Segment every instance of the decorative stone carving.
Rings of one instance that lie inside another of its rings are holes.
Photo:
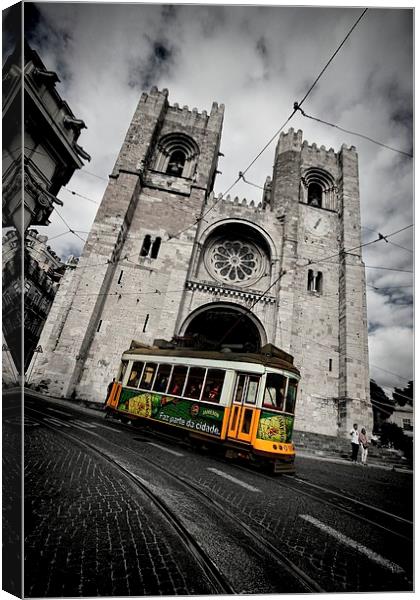
[[[206,267],[209,272],[216,280],[233,284],[244,284],[248,285],[257,281],[262,275],[267,265],[267,259],[265,255],[255,243],[250,241],[238,239],[218,239],[211,244],[206,253],[205,259]]]

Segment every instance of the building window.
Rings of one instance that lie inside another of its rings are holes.
[[[144,238],[143,244],[140,252],[140,256],[145,257],[147,257],[149,253],[151,245],[151,237],[150,235],[146,235]]]
[[[301,185],[300,198],[302,202],[317,208],[323,208],[331,210],[337,210],[337,189],[334,177],[329,173],[323,169],[312,167],[305,171],[302,177]]]
[[[308,188],[308,203],[309,205],[321,208],[322,206],[322,190],[321,186],[317,183],[311,183]]]
[[[161,239],[160,237],[156,237],[152,245],[151,252],[151,257],[152,259],[156,259],[158,255],[161,243]]]
[[[182,175],[186,159],[185,153],[180,150],[175,150],[171,155],[169,160],[168,165],[166,172],[168,174],[173,175],[178,177]]]
[[[311,268],[308,272],[307,286],[307,290],[311,292],[322,293],[322,283],[323,277],[322,272],[314,272]]]
[[[140,257],[155,259],[158,257],[159,252],[161,244],[161,237],[157,237],[152,241],[151,235],[146,235],[144,239],[142,247],[140,253]]]
[[[175,132],[164,136],[159,142],[157,146],[157,153],[154,162],[154,169],[172,176],[188,178],[192,178],[196,169],[199,152],[198,146],[194,140],[185,134]]]

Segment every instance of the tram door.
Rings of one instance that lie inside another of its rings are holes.
[[[250,442],[252,434],[254,422],[257,417],[257,412],[256,407],[258,387],[260,378],[259,376],[243,374],[238,374],[236,380],[234,396],[231,409],[227,434],[228,437],[243,441]]]

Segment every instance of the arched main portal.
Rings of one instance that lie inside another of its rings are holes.
[[[242,307],[227,303],[218,303],[202,307],[191,314],[186,320],[179,334],[187,337],[191,337],[200,341],[200,349],[213,349],[223,347],[228,347],[235,351],[244,352],[258,352],[267,341],[264,329],[258,319]]]

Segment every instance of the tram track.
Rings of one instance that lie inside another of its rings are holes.
[[[310,498],[317,502],[331,507],[358,520],[373,526],[387,533],[407,541],[413,542],[413,522],[409,520],[358,500],[332,489],[326,488],[292,475],[283,474],[278,484],[282,488],[284,487]],[[277,478],[251,469],[241,465],[235,464],[236,468],[247,473],[251,473],[261,479],[275,483]],[[383,523],[385,522],[389,523],[390,519],[395,525],[394,529]],[[361,511],[365,513],[361,515]],[[305,487],[310,489],[303,489]]]
[[[285,487],[293,491],[306,496],[317,502],[331,507],[358,520],[406,541],[413,542],[413,522],[404,518],[346,495],[339,491],[315,484],[293,475],[282,474],[280,479],[240,464],[229,462],[230,465],[235,464],[235,468],[272,483],[279,481],[278,485]],[[213,457],[219,462],[226,464],[225,458]],[[162,436],[167,441],[173,440],[171,436]],[[127,425],[123,428],[132,431],[131,427]],[[391,521],[393,527],[388,526]],[[167,474],[175,476],[172,472]],[[140,429],[135,432],[140,434]],[[125,449],[132,451],[129,447]],[[157,463],[153,466],[159,467]],[[152,435],[156,437],[161,438],[160,436]]]
[[[119,450],[127,451],[135,455],[136,461],[140,460],[173,481],[187,489],[189,494],[193,494],[201,502],[206,504],[221,518],[235,524],[247,541],[246,548],[251,549],[260,562],[275,563],[277,569],[282,570],[282,576],[287,578],[290,584],[293,579],[293,586],[289,591],[305,593],[321,593],[325,591],[319,584],[296,565],[292,561],[247,523],[246,523],[219,501],[212,498],[188,478],[174,473],[152,460],[138,455],[133,449],[126,446],[118,445],[95,434],[102,440],[109,444],[117,446]],[[161,498],[140,478],[116,459],[110,456],[96,446],[73,435],[68,431],[60,431],[60,435],[82,445],[98,455],[112,465],[126,476],[131,483],[138,487],[161,512],[172,526],[188,548],[214,588],[214,593],[231,594],[246,593],[248,591],[235,589],[220,569],[185,527],[181,520],[170,507],[166,501]],[[46,422],[37,416],[36,420],[55,431],[59,429],[51,423]],[[277,593],[284,592],[284,589],[277,589]],[[86,430],[86,434],[95,433],[90,430]],[[33,409],[27,408],[32,412],[38,412]]]

